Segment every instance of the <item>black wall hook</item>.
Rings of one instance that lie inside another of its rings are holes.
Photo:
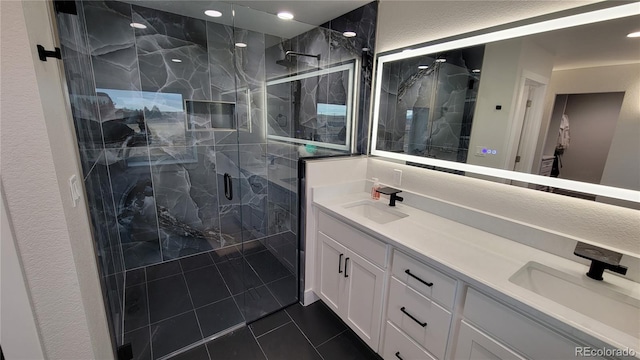
[[[61,52],[60,48],[56,47],[54,51],[50,51],[46,50],[45,49],[42,45],[37,45],[38,52],[40,61],[47,61],[47,57],[51,57],[59,59],[61,59]]]

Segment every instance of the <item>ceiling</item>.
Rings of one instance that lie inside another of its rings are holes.
[[[278,1],[270,1],[260,0],[247,1],[240,0],[236,1],[227,1],[227,2],[243,6],[271,14],[276,14],[281,11],[288,11],[295,15],[295,20],[308,24],[317,26],[351,11],[371,2],[371,0],[312,0]]]
[[[122,0],[125,2],[172,13],[227,25],[233,25],[240,28],[268,34],[276,37],[289,39],[310,30],[315,27],[360,7],[370,2],[366,0],[343,0],[339,1],[325,0],[268,1],[204,1],[200,0],[194,1],[156,0]],[[288,11],[294,15],[294,20],[280,20],[276,15],[279,11]],[[221,11],[223,15],[217,18],[208,17],[203,12],[209,9]]]

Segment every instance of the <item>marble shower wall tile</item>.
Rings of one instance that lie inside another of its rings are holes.
[[[134,30],[130,25],[132,20],[131,5],[115,1],[85,1],[84,6],[84,13],[87,20],[87,32],[92,58],[92,62],[95,75],[96,88],[140,91],[140,75],[138,67]]]
[[[222,247],[223,246],[220,236],[220,226],[218,197],[216,173],[216,154],[213,146],[200,146],[198,147],[169,147],[155,149],[152,164],[152,169],[155,197],[158,209],[158,218],[160,235],[162,246],[163,261]],[[157,151],[163,151],[163,156],[158,155]]]
[[[210,86],[209,82],[206,25],[204,20],[195,19],[137,6],[133,6],[133,20],[146,25],[147,29],[136,29],[135,33],[140,69],[142,90],[153,92],[176,93],[182,95],[183,99],[189,99],[206,100],[210,98]],[[177,59],[182,61],[173,63],[172,59]]]
[[[102,270],[105,275],[110,275],[124,271],[123,258],[122,250],[120,244],[118,230],[115,220],[115,214],[107,167],[103,164],[104,160],[100,158],[89,173],[85,180],[85,186],[89,208],[89,212],[92,222],[94,237],[97,244],[96,249],[98,253],[98,257],[102,264]]]
[[[220,206],[220,221],[221,235],[225,243],[263,237],[267,232],[268,217],[267,202],[268,185],[266,161],[266,145],[250,144],[243,145],[224,145],[216,146],[216,153],[218,180],[218,190]],[[233,186],[233,198],[229,201],[224,195],[224,173],[231,174]],[[229,235],[233,239],[227,239]]]
[[[149,110],[145,110],[145,119],[149,128],[149,145],[154,146],[187,146],[193,144],[194,133],[185,131],[184,100],[210,100],[211,94],[209,75],[209,56],[207,50],[207,40],[206,21],[177,15],[138,6],[132,6],[133,11],[132,15],[133,21],[144,24],[147,29],[135,29],[135,39],[140,71],[141,87],[146,106]]]
[[[82,10],[82,2],[77,1],[78,15],[60,13],[56,14],[61,51],[64,62],[64,68],[70,100],[79,149],[84,150],[91,150],[102,149],[103,145],[102,133],[99,119],[98,108],[89,48],[86,33],[84,16]],[[88,159],[83,156],[87,153],[80,153],[82,163],[87,172],[93,165]]]
[[[209,72],[211,88],[211,99],[215,101],[228,101],[235,102],[235,88],[234,47],[232,40],[233,36],[233,27],[211,22],[207,22],[206,26],[207,36],[207,46],[209,58]]]
[[[154,193],[148,150],[144,148],[133,148],[126,158],[109,165],[117,220],[126,268],[130,269],[162,261],[158,231],[157,208]]]

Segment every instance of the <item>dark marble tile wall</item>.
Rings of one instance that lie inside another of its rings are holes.
[[[344,49],[352,55],[361,58],[360,81],[360,91],[358,95],[358,100],[359,104],[358,113],[357,142],[356,147],[358,152],[363,153],[367,153],[367,140],[371,130],[368,127],[369,122],[373,71],[373,55],[375,52],[375,37],[377,22],[378,1],[374,1],[350,12],[330,21],[322,26],[329,28],[335,31],[339,34],[346,31],[352,31],[357,33],[356,37],[349,40],[339,37],[340,49]],[[344,54],[344,51],[337,51],[338,54]]]

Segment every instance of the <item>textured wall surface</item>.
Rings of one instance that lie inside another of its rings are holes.
[[[376,52],[383,52],[425,42],[465,33],[541,15],[585,5],[596,1],[417,1],[395,0],[382,0],[379,6],[378,27],[376,47]]]
[[[45,1],[21,2],[2,2],[2,52],[11,56],[2,56],[2,133],[2,179],[18,249],[32,298],[34,310],[46,357],[53,359],[108,359],[113,357],[104,311],[84,199],[74,208],[71,204],[67,180],[71,175],[80,173],[70,121],[67,117],[62,96],[58,63],[54,61],[42,62],[36,60],[35,44],[39,43],[50,49],[53,45],[50,24]]]
[[[401,187],[405,189],[463,206],[552,231],[564,235],[586,240],[635,256],[640,256],[640,247],[638,241],[640,237],[640,211],[529,189],[409,166],[372,158],[367,169],[367,178],[378,177],[382,183],[393,184],[393,169],[403,170]]]

